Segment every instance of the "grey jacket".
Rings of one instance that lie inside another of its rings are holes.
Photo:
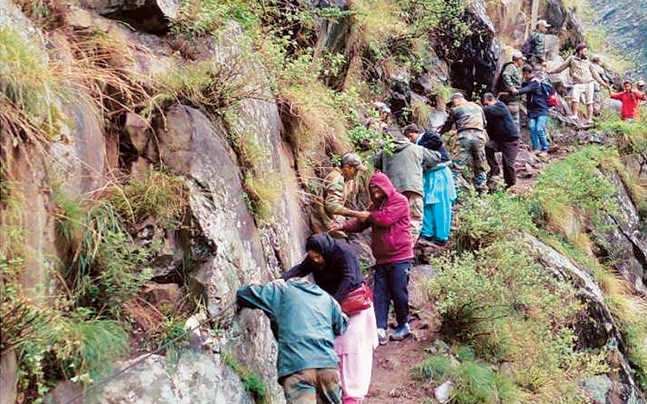
[[[394,141],[396,146],[392,155],[381,151],[376,154],[374,162],[374,168],[383,172],[389,177],[398,192],[413,192],[423,196],[424,192],[423,183],[423,171],[433,168],[441,162],[441,155],[437,152],[412,143],[407,139],[398,139]]]

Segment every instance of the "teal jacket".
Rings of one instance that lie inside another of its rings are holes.
[[[304,369],[315,368],[337,368],[338,358],[333,346],[335,336],[340,335],[346,330],[348,318],[343,314],[339,305],[327,292],[303,278],[286,280],[278,280],[262,285],[251,284],[242,286],[237,292],[237,303],[242,307],[261,309],[269,317],[274,335],[278,343],[278,354],[277,367],[279,379]]]

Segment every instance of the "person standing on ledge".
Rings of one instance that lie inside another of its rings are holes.
[[[488,175],[490,181],[499,174],[501,170],[495,154],[497,152],[502,152],[503,174],[506,188],[510,188],[516,184],[516,172],[515,165],[520,143],[519,135],[519,131],[513,121],[512,117],[505,104],[496,100],[495,96],[491,93],[485,93],[483,96],[484,112],[487,120],[487,131],[489,136],[489,140],[485,146],[485,151],[490,171]]]
[[[578,111],[578,105],[582,98],[586,107],[584,118],[585,118],[585,124],[592,124],[594,96],[595,87],[594,82],[598,82],[601,86],[610,90],[610,86],[599,76],[596,69],[587,57],[589,51],[585,43],[577,44],[576,53],[568,58],[557,68],[547,72],[547,74],[556,74],[568,68],[570,77],[573,84],[571,107],[572,115],[571,117],[574,121],[579,122]]]
[[[411,237],[411,227],[409,211],[409,203],[406,197],[398,192],[387,175],[381,172],[375,172],[369,182],[369,190],[371,198],[371,203],[366,211],[358,218],[352,219],[341,224],[333,224],[329,231],[339,230],[354,232],[360,232],[371,227],[371,250],[376,261],[374,279],[374,306],[378,330],[377,334],[380,345],[385,345],[388,340],[387,331],[388,317],[390,301],[393,300],[395,310],[397,326],[390,336],[391,340],[402,340],[410,335],[408,295],[409,272],[411,268],[414,255]]]

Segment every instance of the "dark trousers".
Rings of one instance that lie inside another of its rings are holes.
[[[495,152],[502,152],[503,174],[506,187],[510,187],[516,184],[516,174],[515,165],[520,143],[520,139],[507,142],[499,142],[492,140],[488,141],[485,146],[485,152],[487,161],[490,168],[489,178],[499,175],[501,170],[496,158]]]
[[[378,328],[387,328],[388,318],[388,311],[391,299],[393,300],[396,317],[397,327],[401,327],[409,322],[409,299],[408,292],[409,272],[412,266],[409,260],[400,262],[376,265],[374,277],[374,307],[376,318]]]

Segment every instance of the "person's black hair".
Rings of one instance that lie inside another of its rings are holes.
[[[496,99],[496,98],[493,93],[489,92],[485,92],[482,97],[484,102],[487,101],[492,101]]]
[[[525,73],[532,73],[533,71],[533,67],[529,65],[525,65],[524,67],[523,65],[522,72]]]

